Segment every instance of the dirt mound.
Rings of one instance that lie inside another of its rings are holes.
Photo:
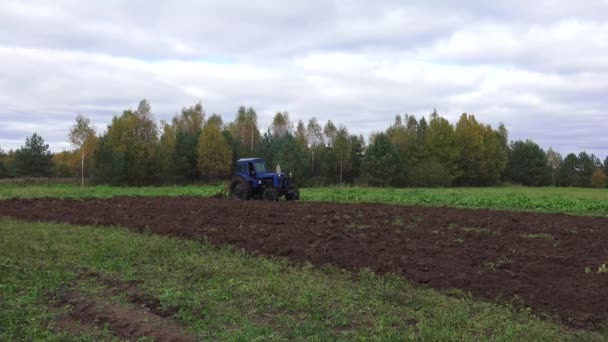
[[[608,218],[600,218],[482,210],[370,204],[240,202],[186,197],[172,198],[117,197],[110,199],[66,200],[52,199],[17,199],[0,202],[0,215],[23,219],[60,221],[74,224],[121,225],[132,229],[189,238],[206,238],[213,244],[231,244],[254,253],[284,256],[295,262],[308,261],[317,265],[328,263],[351,270],[367,267],[378,272],[396,272],[413,281],[439,289],[458,288],[471,292],[478,297],[527,305],[538,311],[555,315],[563,322],[573,327],[589,328],[608,320],[608,273],[598,273],[598,267],[608,262]]]

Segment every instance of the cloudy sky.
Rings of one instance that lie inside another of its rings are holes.
[[[293,121],[314,116],[324,123],[327,119],[346,125],[356,134],[386,129],[397,113],[427,114],[434,108],[453,122],[463,112],[473,113],[482,121],[494,125],[504,121],[512,139],[531,138],[546,148],[552,146],[562,153],[584,150],[606,157],[608,148],[608,0],[558,1],[535,0],[483,1],[380,1],[346,0],[269,1],[221,0],[195,1],[107,0],[101,1],[61,0],[0,0],[0,148],[18,148],[33,131],[39,132],[56,152],[69,147],[66,131],[78,112],[90,117],[99,131],[103,131],[113,115],[136,105],[141,98],[150,100],[156,119],[169,119],[183,107],[202,101],[207,113],[220,113],[226,122],[232,120],[239,105],[253,106],[259,114],[261,127],[267,127],[275,111],[288,111]]]

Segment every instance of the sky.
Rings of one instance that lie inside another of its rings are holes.
[[[233,120],[240,104],[256,108],[260,127],[266,129],[277,111],[288,111],[293,122],[315,117],[324,124],[328,119],[347,126],[352,133],[367,135],[387,128],[398,114],[428,115],[434,108],[454,124],[463,111],[476,116],[479,121],[494,125],[504,121],[512,140],[531,138],[544,148],[552,147],[563,154],[585,150],[605,159],[608,151],[608,0],[560,1],[534,0],[485,1],[309,0],[305,1],[185,0],[103,0],[1,0],[0,5],[0,149],[18,149],[33,132],[41,134],[54,152],[69,148],[67,133],[78,112],[90,118],[98,132],[103,132],[113,116],[147,98],[157,120],[169,120],[183,108],[201,101],[207,114],[220,113],[225,122]]]

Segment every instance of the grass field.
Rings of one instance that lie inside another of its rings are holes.
[[[147,295],[158,299],[160,308],[170,310],[172,314],[161,319],[171,321],[198,340],[260,341],[275,340],[363,340],[373,338],[377,340],[478,340],[511,341],[603,340],[601,332],[570,331],[556,324],[549,318],[537,318],[525,310],[516,310],[505,305],[477,301],[461,291],[442,293],[410,284],[401,277],[389,275],[379,276],[365,270],[355,274],[328,267],[320,269],[307,265],[293,266],[280,259],[251,256],[232,248],[211,246],[203,242],[132,233],[122,228],[77,227],[64,224],[30,223],[0,218],[0,340],[81,340],[113,339],[108,326],[84,327],[70,326],[69,332],[60,332],[69,305],[56,306],[58,299],[67,289],[78,292],[82,296],[128,312],[135,309],[124,293],[110,290],[117,284],[136,284]]]
[[[608,189],[558,188],[497,187],[487,188],[454,188],[420,189],[416,188],[396,189],[330,187],[301,189],[302,200],[315,201],[360,202],[380,203],[477,208],[487,208],[501,210],[516,210],[574,214],[581,215],[608,216]],[[81,188],[77,186],[61,185],[1,185],[0,190],[0,199],[15,197],[70,197],[74,198],[91,197],[108,197],[124,195],[133,196],[176,196],[180,195],[201,196],[209,196],[217,193],[223,188],[219,186],[182,186],[127,188],[100,186]]]

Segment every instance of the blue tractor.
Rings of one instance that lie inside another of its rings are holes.
[[[267,170],[266,163],[263,158],[246,158],[237,160],[236,173],[230,182],[229,193],[231,198],[243,200],[256,199],[261,199],[271,201],[275,201],[284,196],[286,200],[299,200],[299,192],[292,182],[290,174],[281,173],[279,169],[275,172],[271,172]]]

